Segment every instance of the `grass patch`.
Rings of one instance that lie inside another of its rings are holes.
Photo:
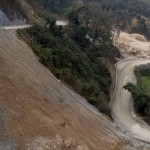
[[[149,95],[150,95],[150,76],[142,76],[141,79],[141,84],[142,90],[143,88],[145,92]]]
[[[146,122],[150,124],[150,64],[146,64],[148,65],[143,65],[138,67],[135,69],[135,73],[137,78],[137,85],[135,85],[131,83],[129,83],[123,87],[126,89],[130,92],[132,93],[132,98],[133,96],[135,111],[136,109],[137,113],[141,115]]]

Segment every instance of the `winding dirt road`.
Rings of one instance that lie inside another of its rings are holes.
[[[117,69],[117,73],[116,86],[112,100],[112,113],[115,121],[119,128],[132,137],[143,141],[146,142],[150,143],[150,128],[143,123],[136,115],[133,108],[132,98],[130,93],[126,90],[123,89],[123,86],[127,83],[129,82],[136,83],[136,79],[134,74],[134,70],[135,66],[138,66],[144,64],[150,63],[150,59],[128,59],[120,62],[116,65]]]

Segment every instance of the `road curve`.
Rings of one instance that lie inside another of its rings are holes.
[[[134,70],[135,66],[138,66],[144,64],[150,63],[150,59],[128,59],[117,63],[116,68],[116,85],[114,93],[112,99],[111,103],[112,113],[115,122],[119,127],[121,129],[132,137],[150,143],[150,127],[146,126],[136,115],[133,108],[133,103],[131,102],[132,98],[130,93],[126,90],[123,89],[123,86],[127,83],[129,82],[136,83],[136,79],[134,74]]]

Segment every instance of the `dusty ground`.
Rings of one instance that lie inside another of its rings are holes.
[[[123,145],[121,140],[116,133],[117,133],[112,124],[112,123],[100,114],[92,107],[84,99],[61,83],[52,75],[50,71],[41,65],[36,57],[27,45],[23,42],[19,40],[15,34],[16,31],[0,30],[0,150],[6,149],[7,150],[11,150],[15,149],[22,150],[77,150],[121,150]]]
[[[119,49],[124,56],[128,58],[150,58],[150,42],[143,36],[139,34],[129,34],[124,32],[120,32],[119,38],[117,39],[116,44]]]

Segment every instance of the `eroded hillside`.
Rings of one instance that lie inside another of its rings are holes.
[[[121,140],[118,136],[116,130],[112,127],[112,123],[100,114],[87,103],[84,99],[61,83],[52,75],[50,71],[41,65],[36,57],[27,45],[23,42],[19,40],[15,34],[16,31],[0,30],[0,113],[0,149],[18,149],[22,150],[26,149],[35,150],[55,149],[57,150],[70,149],[72,148],[80,150],[86,150],[90,149],[95,150],[118,150],[122,149],[122,144]]]

